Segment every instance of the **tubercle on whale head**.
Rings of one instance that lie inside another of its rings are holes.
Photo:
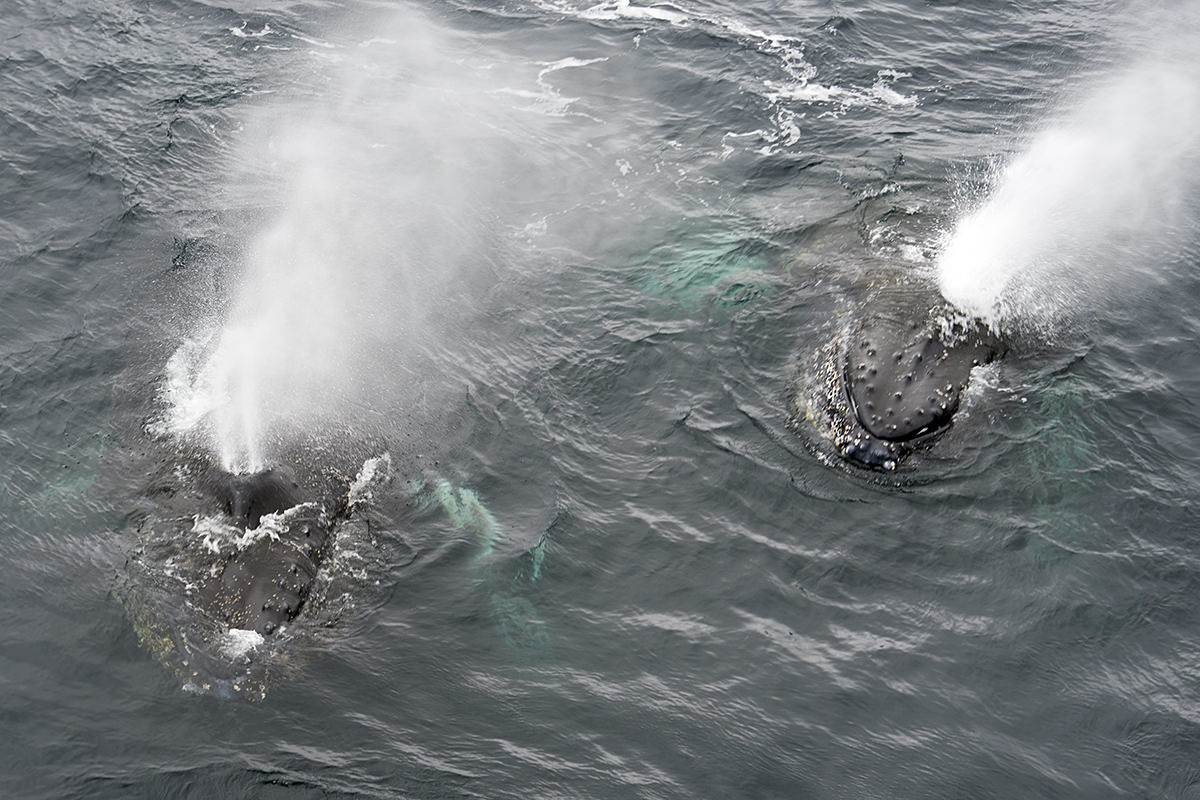
[[[863,466],[888,471],[896,469],[901,456],[896,450],[894,445],[874,438],[868,435],[854,437],[840,444],[839,450],[842,456]]]

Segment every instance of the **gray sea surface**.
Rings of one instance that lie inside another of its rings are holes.
[[[1200,224],[1194,104],[1200,93],[1194,6],[1070,0],[1062,3],[541,0],[423,2],[191,0],[6,0],[0,14],[0,797],[31,798],[1200,798]],[[159,550],[200,530],[185,491],[194,464],[220,461],[220,426],[195,428],[213,397],[175,371],[192,349],[209,356],[230,319],[277,319],[285,335],[230,339],[230,358],[263,377],[264,457],[304,450],[303,465],[354,473],[367,457],[389,453],[393,477],[361,528],[348,527],[316,603],[256,703],[184,682],[156,646],[137,605],[186,626],[192,601],[165,591],[175,564],[146,543],[147,520],[184,520],[152,534]],[[1064,185],[1034,185],[1082,207],[1097,196],[1138,200],[1105,213],[1163,220],[1109,236],[1097,225],[1094,250],[1055,239],[1037,273],[1018,275],[1006,357],[977,373],[953,428],[888,474],[856,468],[839,458],[812,407],[820,366],[848,325],[883,294],[936,293],[938,253],[961,220],[1002,193],[1004,170],[1090,97],[1104,110],[1083,123],[1106,147]],[[1127,127],[1183,130],[1181,157],[1167,170]],[[1118,162],[1148,177],[1136,194]]]

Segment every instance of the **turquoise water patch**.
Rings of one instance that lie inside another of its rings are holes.
[[[765,271],[768,265],[768,247],[760,240],[730,233],[719,233],[689,237],[653,248],[639,267],[637,285],[646,294],[671,300],[686,306],[696,306],[709,302],[723,306],[740,306],[771,294],[776,290],[776,283]]]
[[[1067,553],[1103,548],[1108,544],[1095,539],[1103,532],[1093,524],[1087,510],[1097,501],[1096,468],[1099,458],[1100,448],[1096,441],[1097,411],[1094,401],[1081,379],[1069,373],[1044,377],[1042,386],[1030,397],[1031,414],[1028,419],[1037,429],[1025,451],[1028,487],[1025,502],[1035,502],[1040,520],[1038,538]]]
[[[81,506],[95,506],[94,490],[97,482],[98,472],[108,446],[102,434],[95,434],[56,451],[43,453],[41,461],[36,470],[25,468],[12,475],[0,488],[0,505],[8,522],[23,528],[33,529],[55,519],[60,523],[77,518],[87,512]]]

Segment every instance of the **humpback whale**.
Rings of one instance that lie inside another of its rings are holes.
[[[931,308],[927,297],[897,291],[888,298],[877,297],[827,351],[823,392],[825,409],[836,450],[845,459],[856,466],[885,471],[893,470],[911,453],[932,443],[951,426],[974,368],[992,362],[1004,352],[1002,342],[984,323],[970,319],[940,303]]]
[[[386,454],[366,460],[353,480],[332,469],[304,472],[301,480],[289,466],[279,465],[250,474],[235,474],[198,460],[168,463],[147,488],[140,509],[128,521],[136,546],[126,557],[115,590],[141,642],[189,691],[261,701],[268,687],[321,651],[318,644],[338,619],[367,598],[377,576],[369,573],[381,561],[372,529],[381,490],[391,477],[391,460]]]
[[[325,503],[303,501],[299,483],[283,468],[271,468],[253,474],[237,475],[215,468],[204,478],[203,485],[216,498],[232,523],[246,531],[239,541],[240,546],[221,553],[223,561],[207,575],[209,579],[198,588],[203,605],[215,611],[232,629],[247,630],[267,637],[295,618],[302,608],[323,559],[330,536],[331,518],[336,519],[344,508],[341,503],[328,510]]]

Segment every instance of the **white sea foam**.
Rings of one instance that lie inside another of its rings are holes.
[[[332,50],[338,47],[333,43],[318,39],[298,33],[292,33],[291,36],[295,39],[309,45],[327,50]]]
[[[207,515],[194,515],[194,524],[191,532],[201,539],[202,546],[214,554],[220,555],[222,548],[236,539],[240,532],[238,528],[229,524],[227,520],[221,517],[205,516]]]
[[[917,105],[917,98],[913,95],[905,95],[895,90],[892,86],[893,82],[911,77],[911,74],[889,69],[878,70],[876,80],[870,89],[870,95],[890,106],[899,107],[909,107]]]
[[[256,393],[261,377],[270,374],[271,344],[265,320],[245,324],[232,324],[218,333],[201,333],[184,341],[168,361],[161,391],[164,413],[151,427],[153,433],[187,437],[194,434],[211,434],[224,468],[237,472],[258,471],[266,466],[261,449],[262,413]]]
[[[222,655],[227,659],[234,660],[243,658],[256,648],[264,643],[265,639],[262,635],[255,631],[235,628],[231,628],[222,634],[218,642],[218,647]]]
[[[537,91],[510,87],[497,88],[493,93],[517,97],[530,102],[524,109],[551,116],[562,117],[578,113],[571,108],[580,98],[564,96],[547,80],[547,76],[564,69],[584,67],[607,61],[607,58],[580,59],[570,57],[551,62],[542,62],[537,65],[541,67],[536,77]]]
[[[764,78],[753,88],[769,101],[779,106],[775,117],[780,126],[778,131],[731,132],[731,136],[757,136],[767,142],[763,151],[768,153],[777,148],[791,146],[798,138],[798,127],[794,124],[800,112],[790,106],[795,104],[829,106],[825,113],[840,114],[853,107],[874,106],[910,107],[918,104],[917,96],[898,91],[893,85],[911,75],[891,68],[880,68],[871,87],[833,85],[819,81],[817,68],[805,58],[803,39],[792,35],[775,33],[754,27],[735,17],[709,14],[670,3],[638,5],[622,0],[586,5],[563,0],[542,0],[538,4],[542,8],[588,20],[626,20],[668,24],[677,27],[708,27],[725,36],[741,40],[749,47],[775,59],[784,78]],[[639,36],[634,46],[641,46]]]
[[[264,22],[261,30],[256,32],[247,30],[248,23],[244,21],[239,28],[231,28],[230,33],[239,38],[262,38],[274,32],[270,27],[269,24]]]
[[[203,349],[191,338],[185,340],[168,360],[165,369],[164,380],[160,389],[160,398],[164,408],[163,416],[150,423],[151,432],[157,435],[182,434],[196,428],[217,407],[210,394],[195,390],[196,370],[201,363]]]
[[[384,453],[379,456],[367,459],[351,485],[348,494],[348,503],[352,506],[371,501],[373,497],[374,489],[391,478],[392,462],[390,454]]]
[[[591,5],[578,13],[582,18],[597,20],[615,20],[619,19],[642,20],[656,20],[678,25],[688,21],[689,17],[687,12],[674,4],[666,3],[657,3],[650,5],[637,5],[625,0],[610,0],[612,1]]]
[[[298,514],[320,509],[319,504],[308,502],[277,512],[262,515],[256,527],[246,528],[231,524],[227,517],[222,516],[194,515],[192,533],[200,539],[201,546],[217,556],[224,551],[243,550],[264,539],[279,541],[281,534],[285,533]],[[367,484],[381,479],[373,472],[366,480]]]

